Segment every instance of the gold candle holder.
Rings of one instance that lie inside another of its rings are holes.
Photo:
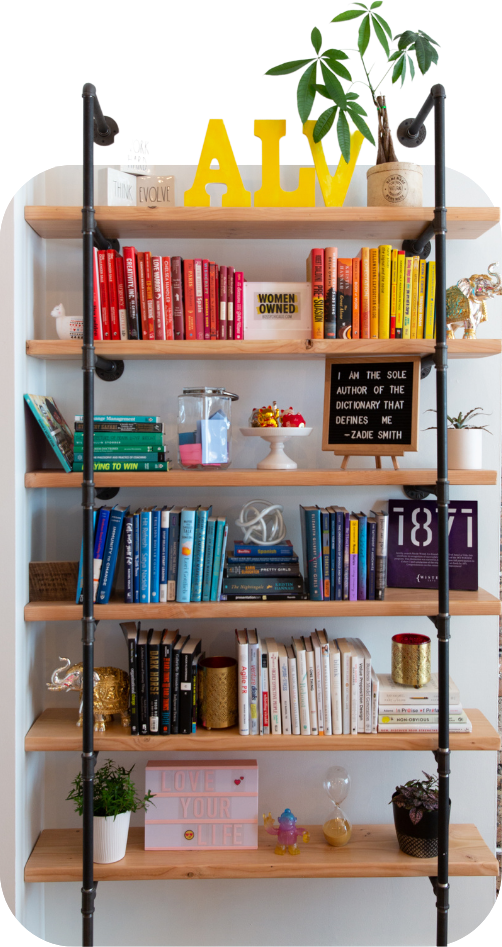
[[[392,637],[392,678],[395,683],[420,688],[429,682],[431,674],[430,638],[424,635],[416,634],[399,634]]]
[[[208,729],[218,729],[231,727],[236,725],[238,720],[237,681],[237,662],[233,657],[207,657],[199,662],[198,685],[198,702],[199,718],[203,726]]]

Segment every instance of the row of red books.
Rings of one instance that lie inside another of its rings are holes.
[[[163,257],[153,255],[149,252],[137,252],[134,247],[123,247],[123,257],[114,250],[99,251],[94,248],[94,297],[93,301],[94,335],[95,340],[199,340],[244,339],[243,301],[244,274],[206,259],[184,260],[180,257]]]

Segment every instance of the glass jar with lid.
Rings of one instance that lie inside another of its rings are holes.
[[[225,469],[231,464],[231,402],[238,400],[238,395],[221,388],[184,388],[182,395],[178,396],[178,457],[180,466],[185,469],[199,469],[209,467]]]

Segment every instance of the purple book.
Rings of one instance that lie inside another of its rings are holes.
[[[387,583],[389,587],[438,589],[438,546],[437,501],[389,500],[388,560]],[[449,503],[449,581],[451,590],[478,590],[478,576],[477,501],[460,501]]]

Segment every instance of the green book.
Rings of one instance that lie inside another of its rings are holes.
[[[167,454],[165,450],[150,451],[148,452],[144,451],[119,450],[118,449],[112,450],[105,449],[94,452],[95,459],[100,462],[116,460],[125,461],[140,461],[148,462],[155,461],[163,461],[167,459]],[[76,449],[74,452],[74,462],[84,463],[84,453],[82,449]]]
[[[141,448],[142,450],[151,449],[161,449],[164,445],[164,435],[161,433],[148,433],[134,432],[130,433],[100,432],[94,433],[94,444],[95,450],[98,446],[126,448],[133,447]],[[84,436],[83,432],[75,432],[74,437],[74,444],[75,448],[83,446],[84,440]]]
[[[159,462],[115,461],[101,462],[95,460],[94,467],[94,472],[117,472],[136,471],[140,472],[151,471],[169,471],[169,461]],[[74,463],[73,468],[73,472],[83,472],[83,463]]]

